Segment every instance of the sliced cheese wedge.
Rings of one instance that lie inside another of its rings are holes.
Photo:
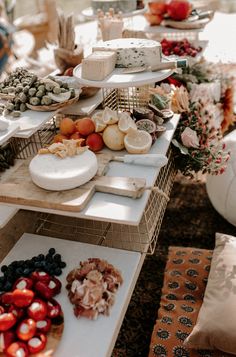
[[[96,156],[92,151],[88,150],[82,154],[71,157],[67,157],[62,159],[54,155],[49,154],[43,155],[38,155],[34,157],[30,163],[29,168],[32,180],[36,185],[46,190],[59,191],[72,189],[80,186],[86,183],[92,179],[96,174],[98,168],[98,164]]]

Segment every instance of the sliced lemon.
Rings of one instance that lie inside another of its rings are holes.
[[[103,121],[106,125],[110,125],[115,124],[117,123],[119,119],[117,111],[113,110],[108,107],[105,107],[104,111],[103,112]]]
[[[135,129],[137,129],[137,127],[134,121],[131,117],[127,112],[121,112],[119,116],[119,120],[118,124],[119,130],[123,132],[124,133],[128,133],[130,129],[130,128]]]
[[[99,111],[95,112],[92,116],[93,117],[91,117],[94,122],[95,126],[95,132],[103,132],[103,131],[106,127],[107,126],[103,121],[103,111]]]
[[[124,139],[124,144],[126,149],[128,153],[133,154],[143,154],[148,153],[151,147],[152,143],[152,139],[151,135],[147,132],[143,130],[138,130],[130,129],[128,135],[127,133]]]

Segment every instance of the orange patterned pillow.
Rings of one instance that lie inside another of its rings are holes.
[[[209,273],[212,255],[212,251],[200,249],[176,247],[170,247],[168,259],[166,266],[160,306],[158,313],[158,318],[152,334],[149,357],[227,357],[228,355],[218,351],[196,350],[190,350],[183,345],[184,340],[189,336],[196,322],[199,310],[201,306]]]
[[[185,342],[185,345],[191,348],[201,348],[214,349],[216,348],[222,351],[236,355],[236,237],[224,234],[216,233],[216,243],[212,259],[211,267],[203,301],[198,317],[197,322],[191,334]]]

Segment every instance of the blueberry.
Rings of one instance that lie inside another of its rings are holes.
[[[47,254],[46,257],[46,261],[52,263],[53,261],[53,259],[51,255],[49,254]]]
[[[36,261],[38,262],[35,262],[35,268],[41,268],[42,267],[42,263],[40,261]]]
[[[57,276],[61,275],[62,274],[62,270],[59,268],[58,268],[54,270],[54,275]]]
[[[39,254],[38,257],[40,261],[43,261],[45,258],[46,257],[42,254]]]
[[[20,260],[19,262],[18,260],[18,265],[19,267],[24,265],[25,261],[24,263],[24,260]]]
[[[18,264],[18,262],[17,261],[13,261],[9,266],[10,267],[14,268],[13,269],[17,268]]]
[[[5,291],[10,291],[12,287],[12,283],[9,281],[7,281],[4,286],[3,289]]]
[[[6,280],[7,279],[3,276],[1,276],[0,279],[0,284],[4,284]]]
[[[5,265],[4,264],[1,268],[1,270],[3,273],[8,270],[8,267]]]
[[[56,254],[54,257],[54,261],[60,262],[61,260],[61,255],[60,254]]]
[[[25,276],[29,276],[31,271],[30,270],[29,268],[25,268],[23,272],[24,277]]]
[[[17,268],[15,272],[15,273],[18,277],[22,276],[23,272],[22,268]]]
[[[50,248],[48,252],[50,255],[54,255],[56,251],[55,248]]]
[[[65,263],[67,262],[62,261],[62,263],[61,261],[59,265],[60,267],[61,268],[65,268],[67,264]]]

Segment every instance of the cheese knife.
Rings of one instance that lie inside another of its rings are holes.
[[[146,154],[142,155],[132,155],[116,156],[112,157],[112,161],[117,161],[129,164],[138,165],[157,167],[161,168],[167,164],[168,160],[166,156],[161,154]]]
[[[154,72],[163,70],[168,69],[185,68],[187,65],[187,59],[183,59],[179,60],[162,62],[154,66],[142,66],[130,68],[125,68],[122,72],[122,74],[127,74],[138,73],[148,71]]]

